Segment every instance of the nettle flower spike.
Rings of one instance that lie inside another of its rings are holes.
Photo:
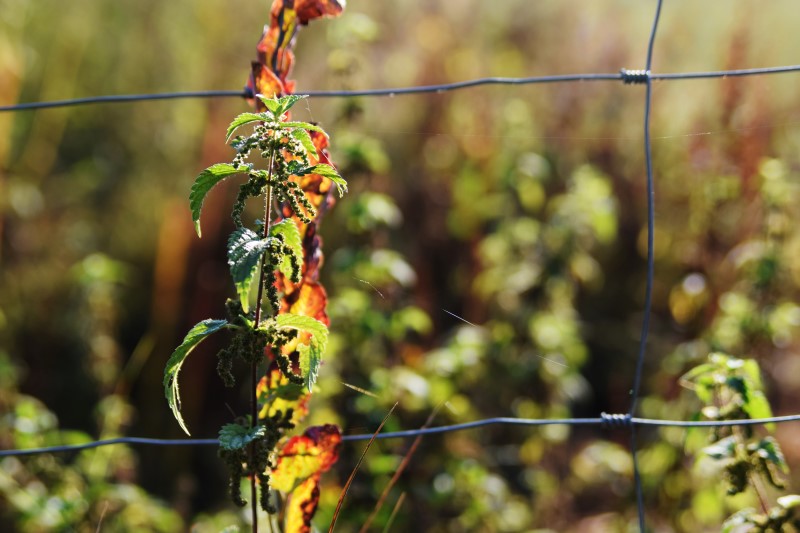
[[[250,137],[237,137],[231,144],[238,152],[231,164],[221,163],[213,165],[202,171],[193,184],[190,194],[190,207],[197,234],[201,237],[200,220],[201,210],[205,197],[213,187],[228,177],[239,174],[248,174],[249,180],[242,187],[243,192],[238,199],[234,211],[241,215],[241,210],[235,211],[247,198],[260,196],[269,185],[290,192],[286,195],[289,202],[293,198],[305,207],[308,201],[303,193],[294,185],[288,185],[291,176],[299,177],[314,174],[331,180],[337,187],[340,197],[347,191],[347,183],[333,166],[323,163],[312,165],[308,164],[308,157],[318,155],[309,131],[317,132],[328,137],[323,128],[306,122],[292,121],[282,121],[281,117],[298,101],[306,96],[292,95],[273,100],[258,94],[259,99],[267,105],[267,111],[259,113],[244,113],[235,118],[228,128],[225,142],[230,142],[232,136],[241,126],[258,123]],[[261,150],[261,156],[272,160],[269,164],[277,169],[283,167],[285,172],[270,176],[269,170],[255,170],[253,166],[244,162],[254,147]],[[299,160],[287,160],[286,155],[293,156]]]

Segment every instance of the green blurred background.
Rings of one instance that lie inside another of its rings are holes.
[[[394,402],[400,403],[387,429],[419,428],[437,406],[436,426],[495,416],[568,417],[627,411],[644,304],[645,190],[642,139],[644,87],[604,82],[468,89],[459,92],[378,98],[312,99],[297,106],[299,118],[317,121],[331,134],[331,152],[351,188],[323,223],[332,338],[308,423],[339,423],[345,434],[372,432]],[[217,188],[205,204],[203,240],[194,237],[186,197],[199,170],[230,158],[223,129],[247,104],[234,98],[131,103],[0,114],[0,448],[19,448],[79,442],[122,435],[179,438],[160,386],[164,362],[192,323],[223,314],[224,299],[232,294],[223,245],[232,226],[227,212],[237,185]],[[800,413],[798,349],[800,112],[796,73],[748,78],[655,82],[653,93],[653,144],[656,184],[656,274],[653,317],[639,415],[688,420],[699,408],[677,379],[714,349],[759,360],[776,414]],[[378,88],[449,82],[484,76],[532,76],[642,68],[655,2],[552,0],[405,0],[401,2],[350,0],[342,18],[314,22],[299,34],[294,77],[302,90]],[[268,12],[268,2],[72,0],[0,0],[0,104],[98,95],[241,88]],[[403,491],[406,496],[393,525],[395,531],[625,531],[637,522],[627,431],[554,427],[535,429],[497,427],[426,437],[372,528],[379,531]],[[247,519],[226,500],[225,471],[213,448],[114,447],[78,453],[0,461],[0,530],[24,531],[216,531]],[[667,0],[655,46],[654,72],[712,70],[798,64],[800,12],[792,0],[708,2]],[[640,432],[640,459],[648,524],[655,531],[714,531],[733,510],[754,503],[752,494],[726,499],[719,471],[694,455],[706,440],[704,432],[667,429]],[[214,374],[216,348],[210,340],[187,364],[181,376],[185,416],[196,437],[210,437],[246,403],[245,391],[225,389]],[[386,440],[373,445],[345,502],[338,530],[356,531],[411,444]],[[338,466],[326,476],[317,526],[326,529],[343,484],[364,446],[345,443]],[[776,429],[788,461],[800,475],[800,429],[788,423]]]

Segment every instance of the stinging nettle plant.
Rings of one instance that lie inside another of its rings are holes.
[[[221,181],[238,174],[247,176],[231,209],[235,228],[227,243],[227,259],[238,298],[226,301],[226,319],[206,319],[194,326],[166,363],[163,383],[166,399],[182,430],[190,434],[180,412],[181,404],[178,375],[189,353],[211,334],[225,330],[232,334],[228,345],[218,353],[217,372],[226,386],[234,387],[233,362],[238,359],[251,367],[250,412],[219,430],[220,456],[229,467],[231,497],[238,506],[246,505],[240,490],[242,478],[250,477],[253,523],[257,528],[256,481],[260,489],[259,506],[270,514],[278,511],[273,490],[280,490],[289,496],[284,514],[286,531],[307,531],[319,497],[318,478],[335,463],[341,438],[337,426],[327,425],[308,429],[304,435],[285,440],[287,434],[307,412],[307,402],[317,378],[328,335],[327,324],[307,314],[293,313],[282,295],[301,282],[306,265],[304,238],[318,213],[301,182],[311,176],[332,181],[341,196],[348,187],[333,166],[319,162],[327,134],[315,124],[288,120],[288,110],[305,96],[291,95],[273,99],[256,95],[266,108],[263,112],[239,114],[228,127],[226,139],[236,152],[231,163],[218,163],[202,171],[193,184],[189,198],[192,217],[199,237],[201,208],[208,192]],[[254,198],[262,200],[263,216],[248,227],[242,219],[246,202]],[[233,136],[243,126],[252,127],[252,134]],[[250,161],[252,155],[260,155],[261,166]]]
[[[769,486],[775,491],[784,491],[786,486],[782,478],[790,472],[778,442],[771,435],[759,437],[752,425],[715,427],[711,433],[711,444],[703,448],[702,453],[719,464],[724,472],[728,495],[740,494],[752,487],[761,509],[745,508],[731,515],[722,525],[722,532],[764,532],[795,531],[800,529],[800,496],[793,494],[776,497],[774,505],[770,504]],[[764,393],[758,363],[751,359],[741,359],[716,352],[709,355],[708,361],[693,368],[681,378],[681,385],[693,391],[704,405],[700,412],[707,420],[720,421],[767,418],[772,417],[772,411]],[[767,432],[774,432],[774,424],[766,424]]]

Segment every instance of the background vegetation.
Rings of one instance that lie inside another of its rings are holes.
[[[346,434],[372,432],[394,402],[400,403],[386,428],[415,429],[440,405],[435,425],[493,416],[563,417],[627,411],[644,296],[644,169],[641,135],[644,88],[608,82],[484,88],[441,94],[369,99],[312,99],[299,106],[299,119],[320,121],[332,137],[332,153],[351,189],[323,224],[332,336],[309,423],[339,423]],[[204,208],[204,239],[195,241],[185,196],[198,171],[229,156],[221,131],[247,104],[233,99],[167,101],[0,114],[0,447],[19,448],[123,435],[179,437],[160,388],[164,361],[191,324],[223,313],[217,306],[230,294],[223,247],[231,226],[225,208],[236,195],[236,185],[213,192]],[[700,405],[677,379],[715,349],[759,360],[772,408],[778,414],[800,413],[798,345],[800,269],[798,220],[800,111],[795,73],[749,78],[655,83],[653,124],[656,189],[656,282],[641,415],[689,419]],[[342,18],[314,23],[299,35],[297,89],[364,88],[440,83],[475,77],[618,71],[642,66],[655,2],[546,0],[351,2]],[[92,95],[242,87],[267,13],[266,2],[73,0],[68,10],[55,1],[0,0],[0,103]],[[553,427],[539,429],[497,427],[425,438],[375,525],[384,523],[401,492],[407,495],[393,527],[429,531],[617,531],[636,521],[627,432]],[[0,529],[20,531],[130,529],[215,531],[242,519],[225,499],[225,473],[212,448],[116,447],[74,454],[3,460],[0,470]],[[668,0],[655,50],[654,71],[667,72],[797,64],[799,13],[792,1],[714,3]],[[714,531],[731,510],[754,502],[752,493],[726,500],[716,465],[693,456],[707,441],[706,433],[667,429],[642,433],[640,456],[649,526],[660,531]],[[182,372],[182,388],[195,393],[183,413],[197,436],[212,436],[246,397],[223,388],[214,375],[216,348],[210,340]],[[347,532],[362,524],[410,443],[386,440],[373,446],[350,492],[338,525]],[[363,447],[350,443],[328,479],[317,524],[328,524],[342,485]],[[798,425],[777,427],[788,463],[799,473]]]

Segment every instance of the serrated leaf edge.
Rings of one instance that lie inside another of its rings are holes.
[[[193,326],[187,334],[182,342],[173,352],[167,362],[165,368],[163,381],[165,396],[172,412],[180,426],[187,435],[191,435],[180,413],[180,394],[178,380],[178,375],[183,364],[190,353],[208,336],[229,325],[226,320],[206,319]]]

